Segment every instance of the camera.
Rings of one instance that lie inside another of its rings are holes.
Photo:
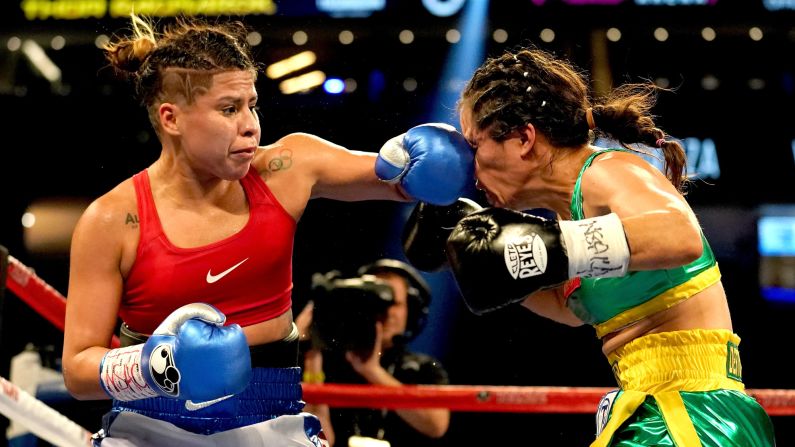
[[[313,344],[316,348],[341,352],[352,351],[363,358],[368,357],[374,349],[376,333],[375,328],[376,322],[385,320],[389,308],[394,302],[393,289],[388,283],[372,275],[364,275],[352,278],[341,278],[339,272],[333,271],[325,274],[316,273],[312,279],[312,300],[314,301],[312,339]]]

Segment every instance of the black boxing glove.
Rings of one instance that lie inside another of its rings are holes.
[[[507,209],[489,208],[474,213],[462,219],[451,233],[447,242],[447,255],[465,303],[472,312],[479,315],[521,301],[536,291],[557,286],[573,277],[613,277],[626,275],[629,262],[629,249],[620,219],[614,214],[576,221],[555,221]]]
[[[446,241],[456,224],[464,217],[483,208],[475,202],[466,198],[460,198],[450,205],[442,206],[421,202],[416,205],[409,217],[404,228],[402,239],[405,256],[414,267],[427,272],[436,271],[447,265],[447,257],[445,251]]]

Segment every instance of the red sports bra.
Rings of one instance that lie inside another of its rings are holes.
[[[244,228],[234,235],[202,247],[178,248],[170,242],[163,231],[153,199],[148,175],[146,169],[133,176],[140,223],[140,237],[135,261],[125,282],[119,315],[133,331],[149,334],[174,310],[185,304],[196,302],[208,303],[216,307],[227,316],[227,322],[247,326],[274,318],[290,309],[292,285],[292,254],[296,223],[281,205],[253,168],[240,180],[249,203],[249,219]]]

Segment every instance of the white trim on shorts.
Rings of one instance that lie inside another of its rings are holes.
[[[120,413],[112,423],[109,430],[110,436],[104,437],[94,442],[102,447],[127,447],[188,445],[198,447],[219,447],[224,446],[255,447],[268,446],[291,447],[321,447],[326,443],[317,436],[309,437],[305,429],[305,418],[317,418],[309,413],[300,413],[296,415],[284,415],[270,420],[209,435],[197,434],[182,429],[168,422],[126,411]]]

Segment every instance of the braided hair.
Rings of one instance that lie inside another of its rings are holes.
[[[684,190],[686,158],[683,147],[676,141],[665,139],[665,133],[655,126],[650,110],[655,103],[658,87],[652,84],[628,84],[620,86],[594,103],[590,97],[587,77],[568,62],[538,49],[522,49],[516,52],[508,52],[498,57],[488,59],[474,74],[463,91],[459,103],[459,110],[468,109],[478,129],[486,129],[494,141],[504,141],[515,131],[531,122],[555,147],[573,148],[587,144],[590,140],[590,131],[614,139],[625,149],[642,152],[628,145],[635,143],[641,143],[661,149],[664,156],[664,171],[668,180],[680,191]]]

